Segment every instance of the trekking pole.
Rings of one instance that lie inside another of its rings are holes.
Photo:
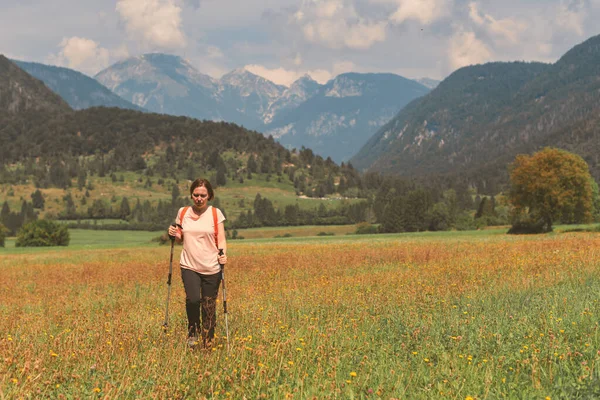
[[[166,304],[165,319],[163,325],[163,329],[166,331],[168,328],[168,317],[169,303],[171,290],[172,268],[174,248],[175,236],[169,235],[171,243],[170,251],[170,255],[169,270],[167,283],[168,287],[168,291],[167,295]],[[176,226],[176,224],[172,224],[172,226]]]
[[[230,350],[229,340],[228,321],[227,308],[227,304],[226,289],[225,282],[224,269],[224,265],[219,263],[221,270],[222,285],[223,293],[223,305],[225,320],[226,330],[227,350],[228,354]],[[224,254],[223,249],[219,249],[219,255],[223,255]]]

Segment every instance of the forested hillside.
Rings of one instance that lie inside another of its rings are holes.
[[[14,117],[16,115],[30,112],[51,113],[64,113],[70,111],[70,108],[64,100],[59,96],[48,90],[44,84],[31,76],[18,67],[4,56],[0,54],[0,117],[4,117],[3,125],[8,122],[8,116]]]
[[[505,184],[508,178],[507,166],[518,153],[530,153],[545,146],[552,146],[574,151],[587,161],[595,178],[600,179],[600,166],[597,155],[600,150],[600,36],[596,36],[575,47],[553,65],[534,63],[495,63],[466,67],[453,73],[428,95],[410,104],[376,134],[351,161],[357,168],[409,176],[427,176],[445,173],[466,175],[481,190],[499,187],[495,183]]]
[[[190,181],[200,176],[208,177],[218,190],[214,204],[224,210],[228,216],[228,228],[314,224],[319,225],[364,223],[359,230],[388,232],[463,229],[507,222],[508,209],[502,198],[480,198],[462,177],[429,179],[424,181],[386,177],[378,173],[360,174],[349,164],[338,164],[315,154],[311,149],[288,150],[271,138],[230,123],[207,121],[104,107],[74,111],[39,81],[32,78],[4,59],[3,70],[8,71],[0,83],[0,99],[8,99],[0,113],[5,124],[0,125],[0,140],[3,144],[0,154],[0,221],[13,235],[24,222],[40,217],[64,220],[77,227],[162,230],[173,221],[177,208],[189,203],[187,191]]]

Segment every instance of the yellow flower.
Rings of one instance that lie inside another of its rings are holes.
[[[424,358],[424,362],[429,362],[430,360],[428,358]]]
[[[97,387],[93,389],[94,392],[98,393],[102,390],[101,389]]]
[[[288,361],[288,365],[292,366],[293,364],[294,366],[294,362],[292,361]]]
[[[353,371],[351,372],[350,373],[351,378],[352,377],[356,377],[357,375],[357,373]]]
[[[464,399],[467,400],[473,400],[475,399],[471,396],[468,396]]]

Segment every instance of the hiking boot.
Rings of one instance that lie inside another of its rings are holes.
[[[196,336],[189,336],[187,339],[187,346],[191,349],[195,348],[197,346],[198,342],[198,337]]]

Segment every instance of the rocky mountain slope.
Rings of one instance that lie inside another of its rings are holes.
[[[409,102],[418,97],[425,95],[429,90],[417,82],[392,74],[368,74],[349,73],[340,75],[317,89],[316,93],[295,108],[275,118],[265,129],[265,133],[271,135],[287,147],[309,147],[319,154],[329,156],[336,162],[346,161],[359,150],[362,145],[384,124]]]
[[[275,137],[288,148],[305,146],[311,148],[324,157],[330,156],[337,161],[347,160],[381,126],[409,101],[427,93],[429,89],[420,84],[393,74],[343,74],[322,86],[307,75],[299,79],[288,88],[278,85],[243,69],[234,70],[217,80],[200,73],[188,62],[179,57],[162,54],[147,54],[117,63],[96,75],[96,79],[122,97],[151,111],[211,120],[232,122]]]

